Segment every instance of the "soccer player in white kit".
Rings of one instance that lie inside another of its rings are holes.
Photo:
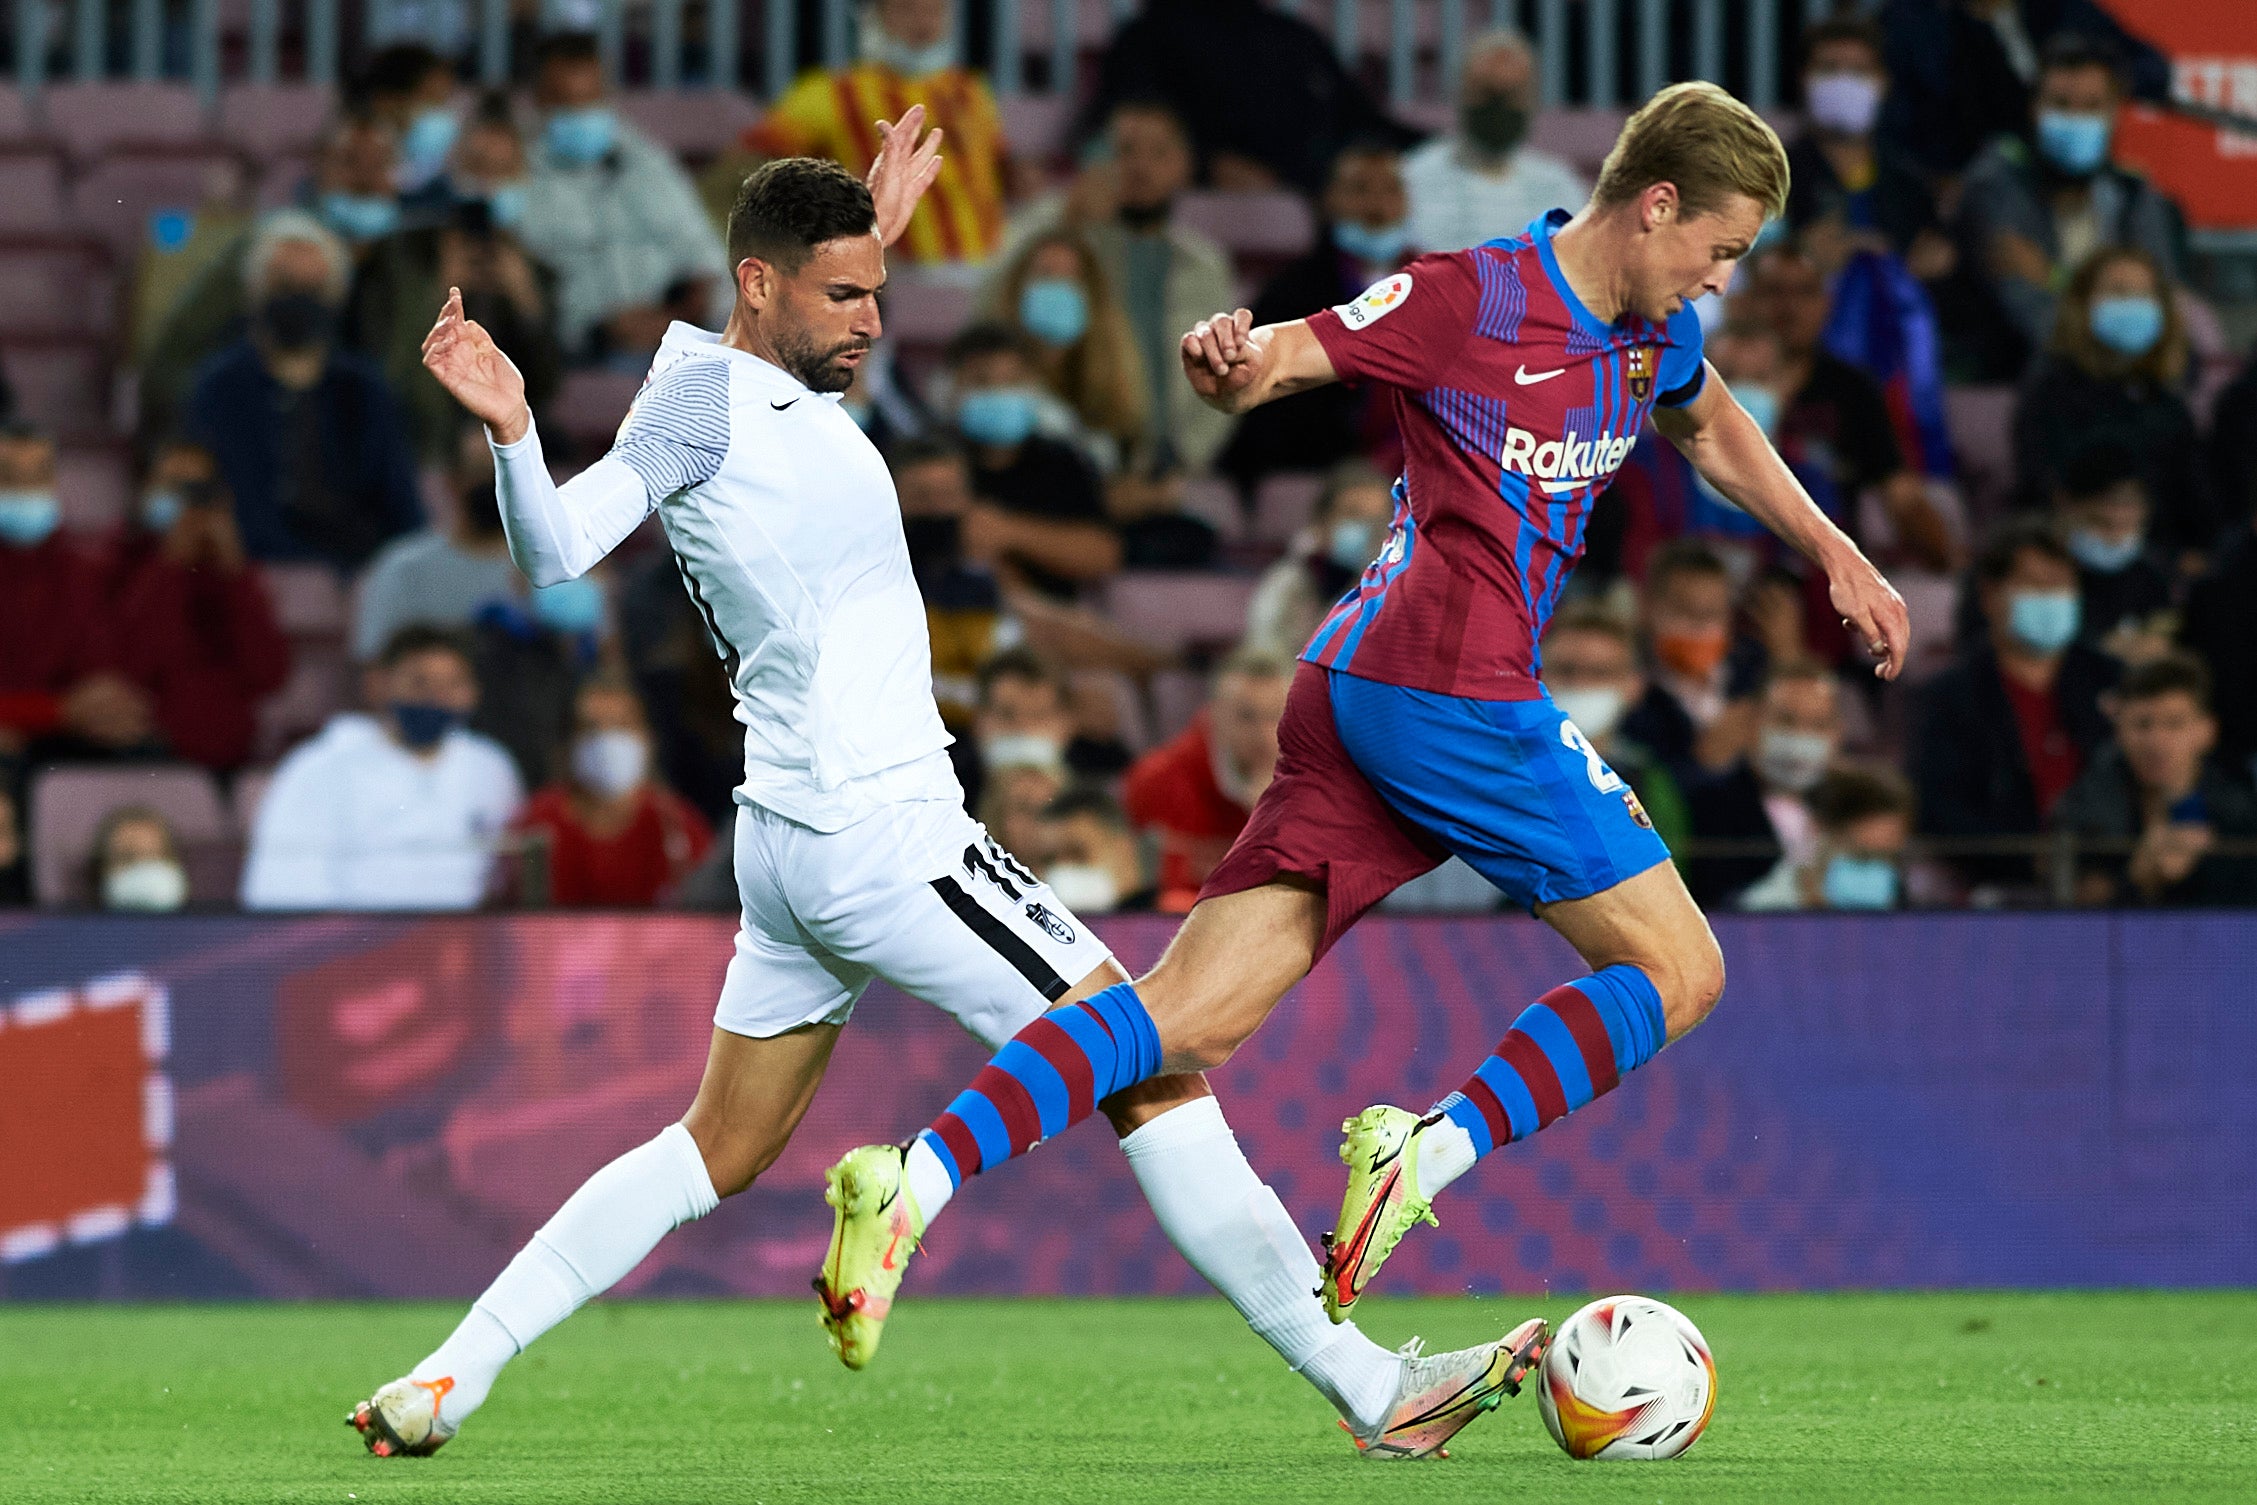
[[[887,144],[866,185],[834,164],[803,158],[769,162],[746,179],[728,222],[737,300],[722,334],[673,325],[607,456],[559,488],[549,477],[518,372],[452,293],[424,347],[425,365],[488,430],[512,558],[537,586],[582,575],[655,511],[729,675],[747,744],[733,849],[743,917],[719,1000],[705,1077],[685,1118],[596,1172],[514,1258],[440,1347],[349,1417],[379,1456],[435,1452],[482,1402],[507,1360],[637,1265],[665,1234],[746,1187],[778,1157],[814,1095],[842,1025],[874,976],[939,1006],[994,1048],[1057,1002],[1082,998],[1126,977],[1102,942],[964,811],[932,692],[928,633],[889,471],[837,400],[879,333],[884,254],[937,169],[938,132],[920,142],[921,108],[880,129]],[[1321,1310],[1316,1262],[1276,1195],[1250,1169],[1201,1077],[1165,1077],[1105,1105],[1145,1195],[1174,1244],[1378,1452],[1406,1411],[1430,1431],[1438,1395],[1472,1415],[1495,1400],[1481,1388],[1497,1345],[1427,1358],[1388,1351]],[[833,1344],[852,1368],[869,1360],[832,1321]]]

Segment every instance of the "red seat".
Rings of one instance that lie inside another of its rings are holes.
[[[59,83],[47,91],[43,104],[45,131],[76,161],[87,162],[122,146],[178,147],[202,144],[208,133],[208,118],[194,88],[185,84],[122,82]]]
[[[0,233],[57,233],[63,228],[67,212],[62,165],[55,154],[44,149],[10,150],[0,155]]]
[[[290,153],[268,160],[259,171],[256,192],[256,207],[261,211],[294,206],[300,202],[300,191],[312,176],[313,162],[310,155]]]
[[[104,336],[112,329],[116,310],[110,259],[99,244],[66,236],[0,239],[0,340],[12,342],[21,337]]]
[[[1196,572],[1133,571],[1119,575],[1108,583],[1106,594],[1107,611],[1122,629],[1161,647],[1178,650],[1198,646],[1210,647],[1234,645],[1243,635],[1248,604],[1256,582],[1246,577]]]
[[[125,520],[132,508],[133,480],[128,452],[122,444],[72,445],[59,450],[55,486],[65,525],[85,532],[114,526]]]
[[[1073,118],[1072,99],[1058,94],[1020,94],[1000,101],[1000,107],[1005,137],[1013,156],[1027,156],[1046,161],[1061,155],[1068,149],[1067,134]]]
[[[214,872],[198,855],[216,847],[224,853],[233,848],[234,828],[224,809],[214,777],[205,769],[183,763],[100,767],[66,766],[45,768],[33,774],[29,798],[33,891],[42,906],[88,903],[94,898],[90,862],[101,823],[115,810],[134,805],[150,807],[171,826],[191,880],[191,900],[224,901],[233,898],[233,872]]]
[[[971,322],[976,290],[959,282],[924,278],[904,270],[891,276],[881,307],[885,334],[906,344],[943,344]]]
[[[640,386],[641,377],[616,371],[591,369],[569,372],[558,393],[541,417],[561,433],[579,441],[608,440],[616,433]]]
[[[12,147],[28,142],[36,136],[32,113],[23,94],[13,86],[0,87],[0,142]]]
[[[1233,255],[1278,258],[1297,256],[1309,249],[1315,234],[1315,219],[1307,202],[1296,193],[1281,190],[1260,192],[1222,192],[1202,191],[1185,193],[1176,201],[1175,222],[1209,235]]]
[[[71,206],[73,223],[111,247],[123,259],[151,242],[158,216],[191,214],[207,203],[234,204],[244,201],[249,173],[247,162],[231,151],[207,146],[178,149],[136,149],[103,157],[79,178],[73,188]]]
[[[220,139],[261,163],[286,155],[310,155],[335,107],[334,90],[315,84],[266,84],[234,84],[221,92],[216,129]]]
[[[1618,109],[1576,109],[1556,108],[1540,111],[1530,123],[1530,144],[1564,159],[1585,176],[1594,176],[1618,137],[1628,113]]]
[[[618,100],[622,113],[637,127],[678,155],[706,162],[734,147],[742,133],[759,118],[759,107],[753,99],[736,91],[719,89],[664,90],[651,89],[623,93]]]
[[[281,629],[295,641],[343,641],[348,621],[346,594],[333,568],[319,563],[278,563],[261,567]]]
[[[2002,513],[2006,507],[2014,484],[2011,424],[2017,389],[2010,386],[1969,387],[1948,387],[1945,392],[1945,420],[1971,509],[1979,524]]]
[[[1171,669],[1154,674],[1151,684],[1153,745],[1158,745],[1172,739],[1186,728],[1206,702],[1208,694],[1207,677],[1189,670]]]
[[[299,647],[293,653],[292,673],[281,689],[259,705],[259,747],[263,756],[277,756],[298,740],[320,729],[330,718],[354,704],[352,667],[341,646],[328,649]]]
[[[1208,477],[1196,477],[1185,480],[1181,511],[1206,522],[1215,529],[1220,542],[1226,545],[1239,543],[1246,536],[1246,516],[1236,487],[1227,481]]]
[[[1286,547],[1311,521],[1325,479],[1321,474],[1288,472],[1269,475],[1257,485],[1251,534],[1256,542],[1279,548]]]
[[[108,346],[103,338],[86,335],[56,335],[0,338],[0,364],[15,395],[19,415],[65,438],[77,436],[110,437],[112,408],[111,371]]]

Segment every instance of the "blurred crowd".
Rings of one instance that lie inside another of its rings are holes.
[[[594,459],[670,321],[719,326],[732,290],[716,216],[750,164],[813,152],[867,170],[876,120],[921,101],[948,135],[944,171],[895,253],[889,330],[843,402],[892,466],[968,804],[1079,912],[1186,908],[1269,780],[1293,656],[1386,541],[1399,448],[1384,395],[1339,385],[1229,419],[1195,402],[1177,372],[1177,338],[1200,317],[1244,303],[1265,323],[1339,304],[1416,256],[1512,234],[1552,206],[1580,206],[1596,161],[1544,151],[1539,58],[1515,31],[1470,37],[1449,105],[1416,125],[1390,118],[1315,29],[1252,0],[1154,0],[1121,26],[1057,140],[1013,141],[942,0],[875,0],[861,11],[857,62],[806,76],[739,135],[691,152],[659,143],[619,108],[591,33],[541,37],[525,91],[472,94],[453,59],[407,44],[368,57],[290,205],[257,213],[219,199],[139,259],[133,501],[114,526],[72,526],[57,503],[58,436],[15,418],[0,435],[0,904],[456,909],[492,904],[734,907],[724,841],[742,746],[721,664],[654,525],[589,578],[532,591],[509,563],[486,444],[420,367],[417,348],[449,286],[519,365],[562,467]],[[1638,793],[1704,903],[1724,909],[1886,909],[1919,904],[2257,904],[2257,379],[2194,290],[2177,207],[2111,152],[2116,109],[2156,61],[2090,5],[2024,0],[1897,0],[1808,30],[1788,136],[1795,193],[1725,297],[1701,306],[1711,359],[1817,501],[1889,571],[1911,603],[1919,649],[1903,684],[1876,683],[1812,573],[1648,430],[1592,519],[1588,553],[1542,647],[1549,691]],[[1454,863],[1396,896],[1401,908],[1493,909],[1496,895]]]

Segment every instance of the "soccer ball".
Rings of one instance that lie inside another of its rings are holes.
[[[1539,1370],[1538,1400],[1544,1423],[1559,1446],[1575,1459],[1668,1459],[1684,1453],[1705,1430],[1715,1406],[1716,1374],[1709,1348],[1696,1327],[1673,1307],[1649,1298],[1624,1294],[1594,1301],[1563,1323]]]

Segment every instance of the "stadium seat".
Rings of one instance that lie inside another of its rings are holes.
[[[262,163],[287,155],[310,155],[334,107],[334,92],[325,86],[310,84],[265,84],[234,84],[221,92],[216,131],[220,140]]]
[[[569,372],[556,395],[542,415],[542,420],[564,435],[583,442],[601,441],[607,443],[617,432],[640,385],[639,376],[610,370],[587,369]]]
[[[707,89],[628,91],[619,97],[620,109],[632,123],[672,151],[695,162],[711,161],[733,147],[744,130],[760,117],[758,101],[732,90]]]
[[[1619,109],[1576,109],[1559,108],[1540,111],[1530,123],[1530,145],[1563,158],[1586,177],[1595,176],[1597,169],[1613,146],[1627,118],[1627,112]]]
[[[1168,669],[1154,675],[1151,684],[1152,717],[1151,732],[1154,746],[1164,743],[1182,732],[1206,703],[1208,692],[1207,677],[1192,670]]]
[[[1206,522],[1215,529],[1220,543],[1229,546],[1243,541],[1247,533],[1246,514],[1236,487],[1228,481],[1210,477],[1195,477],[1185,480],[1181,510],[1187,515]]]
[[[346,634],[348,622],[346,593],[332,567],[317,563],[279,563],[264,565],[263,572],[274,606],[279,627],[295,642],[341,642]]]
[[[107,341],[90,335],[0,337],[0,364],[15,395],[18,415],[67,438],[86,436],[109,438],[112,405],[111,378]]]
[[[274,771],[270,766],[244,770],[235,777],[229,799],[229,809],[234,828],[246,845],[254,828],[258,811],[274,776]]]
[[[87,162],[123,146],[191,146],[203,143],[208,131],[208,119],[194,88],[182,83],[120,82],[58,83],[47,92],[42,108],[46,131],[74,161]]]
[[[1111,711],[1113,731],[1132,754],[1141,754],[1152,746],[1150,718],[1135,682],[1120,671],[1100,668],[1074,670],[1070,677],[1076,707],[1093,705]]]
[[[1124,630],[1157,646],[1180,651],[1187,648],[1229,646],[1241,639],[1254,581],[1247,577],[1195,572],[1131,571],[1112,578],[1106,589],[1106,607],[1116,624]]]
[[[313,165],[311,155],[292,152],[266,161],[259,171],[254,204],[261,211],[293,206],[297,204],[300,189],[311,176]]]
[[[65,525],[76,530],[89,531],[113,527],[123,521],[131,509],[133,488],[129,455],[123,443],[75,445],[62,448],[57,458],[56,489]]]
[[[296,741],[320,729],[332,716],[354,705],[352,667],[341,645],[329,649],[301,647],[294,651],[291,675],[282,688],[258,706],[258,747],[263,756],[277,756]]]
[[[1030,157],[1047,162],[1064,154],[1073,113],[1071,99],[1055,94],[1040,95],[1023,93],[1000,101],[1005,138],[1013,155]]]
[[[972,321],[976,289],[962,282],[922,277],[906,268],[892,274],[881,309],[886,333],[905,344],[941,345]]]
[[[106,336],[114,326],[116,293],[110,275],[110,259],[100,245],[78,237],[0,238],[0,339],[11,342],[22,337]]]
[[[1297,194],[1283,190],[1266,192],[1186,192],[1177,201],[1175,221],[1208,235],[1237,257],[1289,258],[1300,255],[1312,245],[1316,222],[1307,202]]]
[[[10,151],[0,155],[0,233],[55,233],[61,230],[67,217],[62,164],[54,154],[46,150]]]
[[[1979,534],[1986,523],[2001,514],[2008,504],[2014,481],[2011,426],[2016,390],[2013,386],[1954,386],[1945,390],[1945,418],[1975,529]]]
[[[22,92],[13,86],[0,87],[0,143],[12,148],[36,138],[32,112]]]
[[[223,855],[234,847],[234,828],[223,807],[216,782],[208,770],[183,763],[125,766],[63,766],[40,769],[31,777],[29,801],[33,891],[41,906],[84,904],[93,899],[89,861],[100,824],[114,809],[145,804],[165,818],[179,842],[194,901],[217,901],[233,898],[233,873],[214,871],[199,855],[217,848]]]
[[[1254,542],[1278,548],[1287,547],[1309,522],[1324,484],[1322,474],[1285,472],[1267,476],[1257,485],[1251,531]]]
[[[154,219],[161,214],[190,214],[206,204],[235,204],[245,200],[250,174],[247,162],[230,150],[210,146],[178,149],[139,149],[105,156],[76,179],[71,196],[71,217],[76,226],[98,237],[122,258],[129,258],[152,241]]]

